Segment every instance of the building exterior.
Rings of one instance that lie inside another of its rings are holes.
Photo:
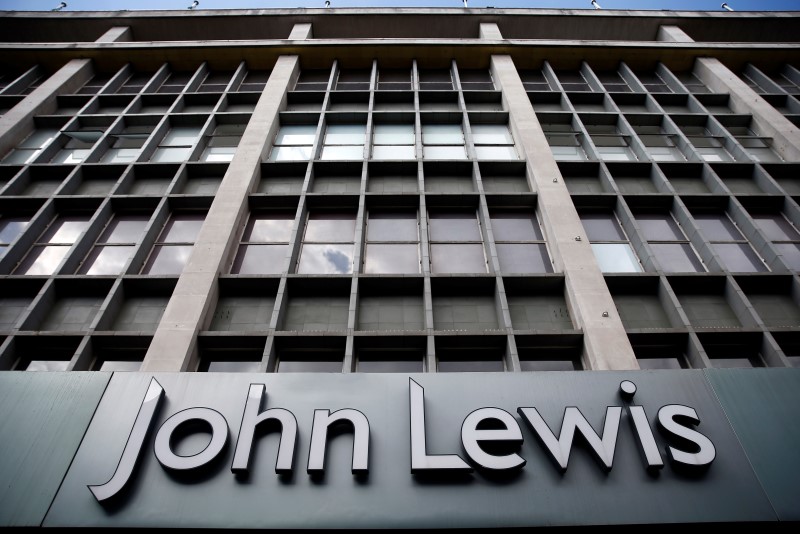
[[[0,13],[0,451],[0,526],[335,527],[473,527],[798,521],[799,477],[800,337],[800,46],[797,42],[798,13],[525,10],[483,9],[372,9]]]

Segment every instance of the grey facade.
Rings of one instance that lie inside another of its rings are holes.
[[[621,377],[702,393],[732,424],[732,453],[748,459],[748,502],[760,502],[774,514],[743,508],[739,517],[721,504],[708,515],[626,515],[549,517],[523,514],[502,522],[481,515],[474,526],[796,520],[797,507],[782,494],[798,466],[782,456],[799,437],[792,409],[761,423],[754,415],[772,400],[796,406],[800,340],[800,48],[795,41],[799,14],[461,9],[291,10],[0,14],[0,248],[0,367],[11,391],[79,390],[83,397],[71,450],[103,434],[96,414],[114,411],[114,388],[136,392],[154,373],[170,384],[231,384],[262,379],[279,388],[295,384],[337,397],[352,382],[352,406],[370,404],[411,374],[457,392],[457,384],[520,392],[548,378],[574,392]],[[49,493],[47,507],[18,521],[5,509],[0,524],[75,525],[57,514],[76,506]],[[445,518],[393,523],[390,513],[359,522],[334,514],[327,518],[338,526],[471,526]],[[783,448],[759,465],[765,451],[746,436],[778,431]],[[305,526],[283,519],[241,526]],[[166,526],[225,526],[210,522],[176,522]],[[25,371],[46,370],[39,378],[18,378]],[[125,406],[135,412],[141,390]],[[584,402],[609,402],[585,392]],[[129,519],[118,526],[145,526]]]

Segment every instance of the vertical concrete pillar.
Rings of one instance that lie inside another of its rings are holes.
[[[140,369],[149,372],[168,371],[172,372],[185,371],[193,366],[197,351],[197,334],[204,326],[208,314],[213,312],[218,300],[218,276],[225,267],[231,254],[235,253],[237,233],[248,217],[248,195],[259,180],[261,164],[279,124],[279,112],[284,106],[287,93],[299,74],[299,56],[280,56],[277,61],[255,108],[234,156],[216,194],[194,246],[192,253],[180,277]],[[311,24],[295,25],[291,35],[293,39],[309,38],[311,31]]]
[[[693,73],[715,93],[726,93],[730,95],[729,105],[735,113],[752,115],[752,119],[761,136],[773,138],[773,147],[780,156],[787,161],[800,161],[800,129],[753,90],[733,72],[717,59],[705,57],[696,59]],[[658,33],[658,40],[672,42],[693,42],[693,39],[677,26],[661,26]]]
[[[34,117],[38,115],[51,114],[57,109],[57,95],[72,93],[85,84],[94,75],[90,59],[75,59],[70,61],[60,69],[0,118],[0,157],[24,140],[35,128]],[[112,42],[129,40],[131,35],[130,27],[116,27],[109,30],[95,42]]]
[[[493,79],[502,91],[504,105],[509,112],[510,126],[518,148],[525,157],[527,170],[539,199],[538,205],[556,272],[563,272],[565,276],[566,298],[576,326],[583,331],[585,364],[596,370],[615,370],[638,369],[638,364],[607,286],[599,268],[577,212],[550,149],[546,138],[511,57],[507,55],[493,55],[491,59],[491,72]],[[495,33],[485,31],[482,24],[481,35]]]

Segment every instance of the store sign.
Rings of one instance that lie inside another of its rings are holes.
[[[467,414],[461,425],[460,439],[464,454],[429,454],[426,446],[425,403],[423,387],[409,377],[408,396],[409,411],[410,469],[412,475],[435,471],[472,473],[473,468],[488,471],[510,471],[523,468],[528,461],[517,452],[524,440],[520,425],[510,412],[497,407],[481,407]],[[619,387],[620,396],[628,401],[622,405],[606,407],[603,428],[598,433],[577,406],[565,406],[560,432],[553,432],[535,406],[515,408],[519,417],[538,440],[542,453],[548,456],[560,472],[566,472],[576,437],[581,436],[602,470],[609,471],[613,468],[622,412],[627,409],[634,438],[639,448],[645,470],[659,470],[665,465],[644,407],[632,403],[637,388],[633,381],[623,380]],[[221,413],[211,407],[196,406],[184,409],[169,416],[155,433],[153,452],[159,464],[166,470],[177,472],[201,470],[216,461],[229,444],[229,423]],[[295,456],[299,430],[296,416],[289,410],[279,407],[266,408],[267,392],[265,384],[251,384],[242,410],[241,421],[230,471],[243,476],[249,473],[253,448],[258,428],[269,426],[281,434],[274,468],[277,474],[291,473],[297,464]],[[324,474],[329,428],[344,425],[353,435],[351,472],[364,475],[369,471],[370,423],[366,415],[357,409],[344,408],[333,411],[322,409],[314,409],[306,471],[310,474]],[[682,446],[665,446],[666,455],[675,466],[685,468],[707,468],[714,460],[717,451],[710,439],[693,427],[702,423],[695,409],[681,404],[667,404],[658,409],[656,418],[660,432],[667,438],[684,441]],[[152,378],[113,476],[106,483],[88,486],[95,498],[101,503],[118,495],[130,481],[166,392],[156,379]],[[186,456],[177,454],[173,448],[177,436],[184,437],[194,429],[210,433],[210,439],[202,451]]]

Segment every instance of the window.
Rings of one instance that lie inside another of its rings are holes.
[[[463,70],[459,69],[459,77],[462,89],[466,91],[475,90],[494,90],[495,88],[489,71],[484,69],[476,70]]]
[[[355,233],[355,213],[330,212],[320,211],[310,213],[307,220],[303,241],[297,268],[297,272],[301,274],[349,274],[353,272],[354,239]]]
[[[784,160],[776,153],[772,147],[772,138],[757,135],[754,131],[745,126],[728,126],[727,128],[743,148],[750,158],[759,163],[779,163]]]
[[[642,268],[622,228],[613,213],[582,213],[580,217],[585,231],[589,239],[599,267],[602,272],[641,272]]]
[[[150,80],[152,78],[152,74],[148,73],[134,73],[117,89],[116,93],[139,93]]]
[[[335,87],[336,90],[348,90],[353,91],[357,90],[366,91],[370,89],[371,70],[358,70],[344,69],[339,71]]]
[[[661,76],[661,75],[656,72],[650,73],[637,73],[636,75],[647,91],[657,93],[669,93],[673,92]]]
[[[203,223],[205,214],[174,214],[168,220],[154,245],[150,255],[142,271],[143,274],[162,275],[180,275],[191,253],[194,243]]]
[[[438,159],[443,160],[466,159],[465,141],[461,124],[422,124],[423,159]]]
[[[245,124],[218,124],[208,139],[206,146],[199,160],[209,162],[227,162],[231,161],[243,134],[246,126]]]
[[[98,73],[82,87],[75,94],[96,94],[107,84],[111,77],[111,74],[102,73]]]
[[[542,128],[549,145],[554,158],[560,161],[584,161],[588,159],[586,154],[580,142],[582,134],[573,130],[571,124],[557,123],[541,123]]]
[[[492,228],[501,269],[502,273],[541,273],[552,272],[552,266],[547,251],[543,236],[535,214],[527,211],[507,211],[493,210],[490,215]]]
[[[102,137],[104,130],[91,126],[86,126],[71,130],[66,130],[62,133],[69,138],[61,150],[55,154],[51,161],[52,163],[75,164],[81,163],[88,155],[96,142]]]
[[[180,93],[193,76],[194,72],[174,72],[169,74],[165,80],[157,90],[158,93]]]
[[[634,161],[638,159],[632,150],[629,142],[630,136],[622,134],[616,125],[602,124],[588,124],[586,127],[601,159],[605,161]]]
[[[666,133],[661,126],[651,125],[633,125],[633,128],[642,143],[643,143],[648,154],[653,161],[661,162],[668,161],[687,161],[680,148],[675,143],[678,135]]]
[[[262,92],[265,87],[270,75],[270,71],[262,70],[252,70],[247,72],[241,84],[238,88],[238,92]]]
[[[278,274],[284,272],[291,239],[294,220],[294,212],[270,212],[268,213],[252,213],[245,230],[231,272],[235,274]]]
[[[475,210],[468,211],[442,211],[429,213],[430,252],[431,272],[436,273],[487,273],[487,268],[479,222]]]
[[[433,70],[430,69],[426,70],[421,70],[418,72],[419,78],[419,88],[421,91],[432,90],[451,90],[454,88],[450,69],[441,69]]]
[[[197,92],[224,92],[232,77],[233,73],[231,72],[210,72],[205,78],[197,90]]]
[[[364,146],[366,134],[366,126],[362,124],[331,124],[327,126],[324,138],[320,160],[359,160],[364,158]]]
[[[556,71],[557,77],[564,91],[592,91],[592,90],[582,73],[578,71]]]
[[[119,134],[110,134],[109,138],[113,140],[111,147],[102,156],[101,161],[108,163],[126,163],[134,161],[138,158],[141,149],[149,137],[153,129],[153,126],[147,125],[128,125]]]
[[[415,133],[413,124],[375,124],[373,134],[373,141],[372,158],[388,160],[391,159],[415,159]]]
[[[367,223],[364,272],[370,274],[387,274],[420,273],[419,245],[419,236],[417,216],[415,211],[382,211],[370,210]]]
[[[526,91],[550,91],[551,88],[544,74],[541,70],[524,70],[519,72],[521,80]]]
[[[476,124],[472,126],[473,143],[474,142],[477,159],[482,160],[500,160],[519,159],[518,155],[514,146],[514,141],[507,125],[497,124]]]
[[[3,163],[12,164],[24,164],[31,163],[56,136],[59,131],[55,128],[40,128],[31,133],[26,139],[10,152],[6,156],[3,160]]]
[[[90,219],[90,215],[61,215],[56,217],[41,235],[23,260],[15,270],[13,274],[42,275],[49,275],[54,274],[71,248],[87,227]]]
[[[608,71],[604,72],[595,72],[598,78],[608,92],[631,92],[631,88],[623,77],[616,71]]]
[[[679,225],[670,213],[642,213],[635,216],[637,222],[645,239],[647,240],[661,270],[665,272],[702,272],[706,270]]]
[[[411,71],[408,69],[379,69],[378,74],[378,90],[411,90]]]
[[[708,129],[702,126],[680,126],[681,129],[692,144],[697,152],[705,162],[713,162],[734,161],[733,157],[724,146],[725,137],[712,135]]]
[[[150,160],[152,162],[182,162],[188,160],[199,135],[200,130],[200,126],[174,126],[164,135]]]
[[[29,222],[30,218],[26,216],[2,216],[0,219],[0,258],[4,255],[7,249],[25,229]]]
[[[732,272],[761,272],[768,271],[768,269],[730,218],[724,213],[697,213],[692,215],[703,235],[722,262],[723,267]]]
[[[330,75],[330,71],[326,69],[325,70],[319,69],[321,70],[302,70],[299,76],[295,88],[296,91],[326,91]]]
[[[280,127],[273,144],[273,148],[269,157],[269,161],[282,161],[305,160],[311,159],[312,155],[312,147],[315,137],[316,125],[285,125]]]
[[[149,219],[148,215],[116,215],[108,224],[96,242],[94,247],[78,270],[78,274],[97,275],[115,275],[123,273],[135,249],[143,234]]]
[[[753,220],[768,240],[772,242],[774,247],[780,255],[786,265],[791,269],[795,271],[800,270],[800,233],[792,223],[781,213],[760,213],[752,215]]]
[[[679,73],[675,73],[676,76],[687,89],[691,93],[697,94],[702,93],[709,93],[711,92],[707,86],[696,76],[691,72],[683,72]]]

